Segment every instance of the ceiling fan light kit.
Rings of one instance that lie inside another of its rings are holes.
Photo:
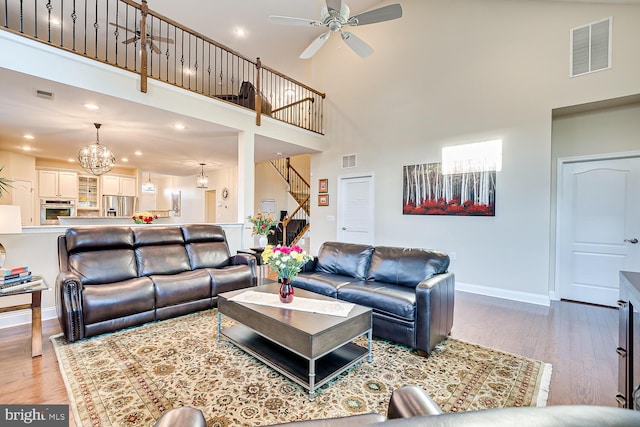
[[[115,157],[109,148],[99,143],[99,130],[102,124],[98,123],[94,123],[96,130],[96,142],[81,149],[78,154],[78,160],[81,167],[86,171],[97,176],[107,173],[114,169],[115,165]]]
[[[311,58],[322,46],[330,36],[331,32],[340,32],[342,40],[360,57],[365,58],[373,53],[373,49],[365,42],[354,34],[348,31],[343,31],[343,26],[359,26],[399,19],[402,15],[402,8],[400,4],[394,4],[375,9],[351,16],[349,7],[341,0],[326,0],[326,5],[321,10],[321,21],[308,19],[282,16],[269,16],[269,22],[276,24],[299,26],[325,26],[330,30],[318,36],[301,54],[299,58],[304,59]]]

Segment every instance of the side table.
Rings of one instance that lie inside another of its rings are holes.
[[[44,280],[40,276],[35,276],[27,282],[31,286],[14,289],[9,288],[5,289],[0,292],[0,297],[10,296],[15,295],[30,294],[31,298],[31,303],[5,307],[0,307],[0,313],[26,309],[31,309],[32,317],[31,339],[32,357],[42,356],[42,331],[41,308],[41,292],[49,289]]]

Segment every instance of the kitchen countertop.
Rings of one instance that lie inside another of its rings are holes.
[[[134,222],[130,216],[70,216],[68,217],[59,217],[60,225],[62,226],[77,225],[99,225],[103,224],[116,225],[134,225]],[[154,224],[167,224],[171,223],[171,218],[158,218],[153,221]]]

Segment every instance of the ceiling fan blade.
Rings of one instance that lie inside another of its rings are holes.
[[[383,7],[362,13],[350,17],[347,23],[349,25],[359,26],[392,20],[402,17],[402,8],[400,4],[394,4]]]
[[[161,52],[157,45],[152,42],[154,41],[149,41],[149,45],[150,45],[152,51],[157,54],[160,54]]]
[[[151,35],[147,35],[147,38],[152,40],[157,41],[163,42],[169,44],[174,44],[174,40],[169,38],[167,38]]]
[[[361,39],[356,36],[351,32],[345,31],[346,32],[341,32],[341,36],[347,45],[362,58],[366,58],[373,53],[373,49],[366,43]]]
[[[309,59],[319,50],[329,37],[332,31],[327,32],[322,34],[313,41],[302,53],[298,58],[305,59]]]
[[[121,42],[124,44],[129,44],[138,40],[140,38],[136,35],[132,37]]]
[[[293,17],[279,16],[271,15],[273,16],[269,16],[268,20],[270,23],[283,25],[302,26],[310,26],[314,27],[323,25],[322,23],[316,20],[307,19],[303,18],[297,18]]]
[[[111,22],[109,22],[109,24],[121,29],[122,29],[129,32],[136,33],[136,31],[130,29],[124,26]]]
[[[331,11],[335,11],[335,15],[339,15],[342,8],[342,0],[326,0],[327,9],[330,15],[332,15]]]

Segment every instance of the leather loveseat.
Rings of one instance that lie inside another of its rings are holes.
[[[335,242],[324,242],[320,248],[317,256],[306,264],[303,269],[292,282],[293,286],[372,308],[373,312],[373,334],[378,337],[409,346],[428,355],[435,346],[450,334],[453,322],[455,276],[447,271],[449,264],[449,256],[439,251],[422,249],[376,246]]]
[[[230,255],[224,231],[220,226],[203,224],[176,226],[141,226],[137,227],[119,226],[80,228],[69,228],[64,235],[58,236],[58,251],[59,271],[56,281],[56,307],[61,328],[68,342],[152,321],[164,319],[215,307],[218,293],[254,286],[256,282],[255,258],[250,255]]]

